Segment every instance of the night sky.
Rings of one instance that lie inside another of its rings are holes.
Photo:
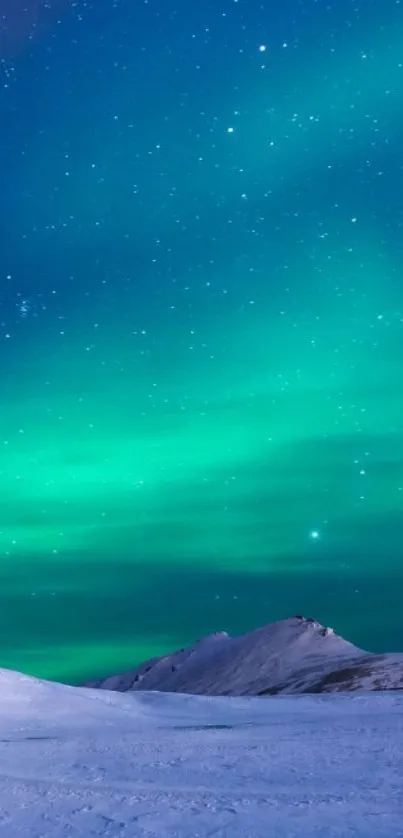
[[[297,613],[313,616],[366,649],[403,650],[403,4],[397,0],[109,0],[0,0],[0,649],[0,665],[72,681],[130,666],[143,658],[184,645],[213,630],[239,632]]]

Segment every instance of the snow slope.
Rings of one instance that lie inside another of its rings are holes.
[[[375,655],[356,647],[316,621],[294,616],[237,637],[231,637],[224,632],[216,633],[191,646],[168,655],[150,660],[128,672],[89,682],[88,686],[112,690],[153,690],[210,695],[271,695],[283,693],[313,693],[358,690],[403,689],[403,654]]]
[[[403,693],[307,696],[281,696],[269,699],[208,697],[142,692],[119,693],[51,684],[0,669],[0,838],[173,838],[389,838],[403,838]]]

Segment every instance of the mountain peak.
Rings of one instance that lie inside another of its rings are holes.
[[[223,630],[210,634],[191,645],[178,651],[150,660],[127,672],[88,682],[86,686],[122,691],[144,690],[212,695],[267,695],[272,694],[347,691],[358,689],[403,689],[403,655],[376,655],[358,648],[313,618],[296,615],[233,637]]]

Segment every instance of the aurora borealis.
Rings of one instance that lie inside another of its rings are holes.
[[[0,443],[1,665],[71,681],[121,668],[219,629],[237,632],[295,613],[311,614],[365,648],[403,650],[403,433],[403,50],[403,6],[393,0],[289,0],[281,4],[268,0],[65,2],[36,4],[31,29],[2,21],[4,54],[1,60]]]

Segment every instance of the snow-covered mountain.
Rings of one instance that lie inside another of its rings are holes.
[[[403,654],[375,654],[362,650],[340,637],[331,629],[309,618],[297,616],[262,627],[240,636],[231,637],[224,631],[206,637],[196,644],[164,656],[151,659],[129,671],[86,683],[85,686],[118,691],[150,690],[208,695],[251,695],[260,696],[287,693],[314,693],[368,690],[403,689]]]
[[[329,838],[403,838],[403,692],[340,695],[280,696],[266,700],[250,697],[213,697],[146,692],[124,693],[70,687],[38,680],[0,669],[0,838],[200,838]]]

